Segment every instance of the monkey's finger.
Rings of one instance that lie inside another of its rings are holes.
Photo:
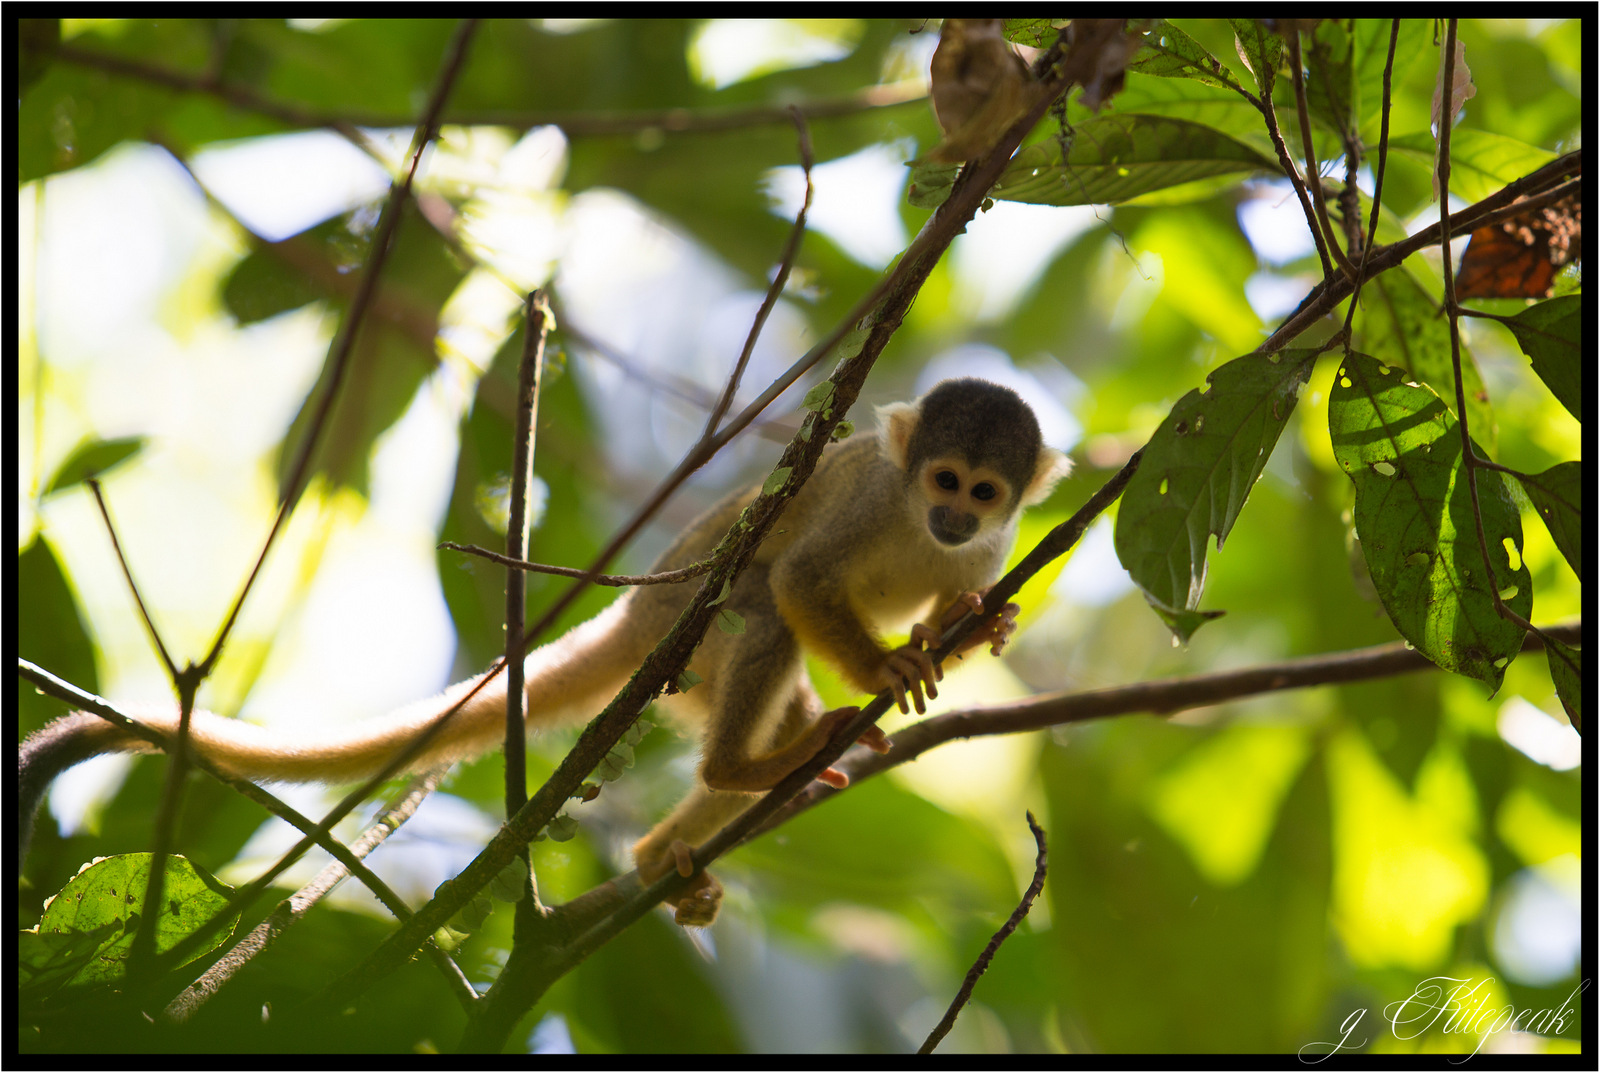
[[[857,743],[863,745],[880,754],[888,753],[892,747],[892,742],[882,729],[875,725],[870,727],[857,738]]]
[[[914,644],[919,643],[933,646],[937,646],[941,638],[941,632],[931,625],[919,623],[911,628],[911,640]]]
[[[673,855],[677,872],[682,876],[688,877],[693,874],[694,868],[691,856],[692,850],[682,839],[673,840],[670,851]]]
[[[846,773],[838,769],[830,767],[825,769],[816,776],[816,780],[836,789],[844,789],[850,784],[850,778]]]

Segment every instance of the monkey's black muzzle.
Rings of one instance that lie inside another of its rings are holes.
[[[964,543],[975,535],[979,527],[978,516],[943,506],[930,508],[928,518],[928,527],[934,538],[944,545],[955,546]]]

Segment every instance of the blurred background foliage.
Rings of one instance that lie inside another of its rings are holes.
[[[714,930],[690,935],[653,913],[560,982],[517,1034],[525,1046],[552,1051],[903,1050],[920,1042],[1032,874],[1031,808],[1050,833],[1050,880],[942,1050],[1285,1051],[1343,1038],[1379,1051],[1474,1050],[1479,1035],[1441,1019],[1394,1032],[1382,1012],[1433,976],[1486,981],[1466,1007],[1569,1010],[1558,1032],[1495,1035],[1489,1049],[1572,1050],[1584,1031],[1568,997],[1579,984],[1581,811],[1579,751],[1539,657],[1516,660],[1498,693],[1440,672],[1267,696],[1160,719],[1134,716],[999,740],[958,742],[837,798],[718,865],[730,898]],[[905,200],[906,162],[939,137],[923,93],[936,28],[908,20],[491,20],[478,31],[360,340],[317,470],[201,704],[288,727],[374,715],[483,667],[501,647],[501,572],[433,545],[502,540],[519,292],[552,282],[561,330],[540,411],[535,559],[584,565],[696,435],[733,360],[798,205],[796,134],[782,106],[828,104],[808,125],[819,163],[811,232],[743,385],[747,400],[841,317],[929,215]],[[392,172],[435,80],[452,22],[24,19],[17,137],[19,227],[19,654],[118,703],[171,701],[80,476],[98,470],[135,573],[178,660],[203,654],[257,553]],[[949,374],[989,375],[1022,388],[1079,469],[1025,524],[1021,551],[1078,506],[1209,370],[1257,345],[1317,281],[1317,260],[1288,186],[1262,175],[1207,180],[1116,206],[994,206],[955,243],[867,384],[867,403],[908,398]],[[1004,661],[982,660],[951,680],[940,707],[1224,669],[1396,640],[1346,546],[1352,493],[1327,444],[1328,355],[1225,548],[1212,556],[1206,604],[1229,612],[1180,649],[1114,565],[1106,523],[1024,591],[1023,630]],[[366,952],[385,930],[370,899],[345,889],[220,994],[181,1045],[209,1049],[423,1049],[453,1045],[463,1017],[430,966],[414,961],[326,1035],[260,1033],[262,1003],[283,1014]],[[1476,199],[1579,143],[1581,47],[1576,20],[1461,21],[1476,92],[1457,127],[1459,198]],[[21,883],[20,924],[88,858],[146,848],[162,761],[87,764],[59,783]],[[561,902],[627,867],[626,845],[682,792],[694,756],[665,726],[647,737],[631,774],[579,809],[580,836],[534,849],[543,897]],[[499,758],[463,766],[371,863],[415,905],[477,852],[501,807]],[[1497,323],[1463,324],[1487,389],[1497,460],[1532,473],[1578,457],[1579,430]],[[1439,63],[1434,23],[1405,21],[1395,70],[1385,228],[1431,222],[1429,107]],[[282,824],[200,777],[191,782],[177,844],[198,864],[237,883],[288,845]],[[811,376],[679,495],[617,567],[635,572],[713,498],[770,467]],[[1133,72],[1110,110],[1203,121],[1275,159],[1258,114],[1227,89]],[[1523,509],[1539,624],[1578,614],[1580,586],[1529,507]],[[21,1026],[23,1048],[134,1050],[141,1028],[68,1012]],[[1387,20],[1354,20],[1362,139],[1376,146]],[[511,934],[504,907],[457,954],[472,981],[493,979]],[[1253,88],[1224,20],[1176,23]],[[1438,301],[1436,248],[1389,275]],[[20,735],[65,710],[20,684]],[[548,774],[572,734],[553,731],[534,742],[529,777]],[[536,616],[569,582],[530,575],[529,607]],[[593,589],[563,621],[571,625],[614,597]],[[320,124],[359,125],[371,156]],[[851,699],[825,667],[815,668],[829,701]],[[284,794],[314,812],[319,790]]]

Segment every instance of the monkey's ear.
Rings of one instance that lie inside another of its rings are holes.
[[[1022,507],[1036,505],[1048,497],[1058,481],[1071,473],[1072,461],[1061,452],[1047,446],[1041,446],[1033,477],[1023,491],[1020,503]]]
[[[907,467],[907,447],[920,415],[920,406],[916,403],[895,403],[877,407],[875,412],[877,417],[879,438],[883,454],[898,468],[904,471]]]

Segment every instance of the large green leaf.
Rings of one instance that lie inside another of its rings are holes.
[[[1582,420],[1581,374],[1579,362],[1579,350],[1582,328],[1582,298],[1576,295],[1567,295],[1532,305],[1505,322],[1531,360],[1533,369],[1574,417]]]
[[[1144,460],[1120,500],[1114,543],[1120,560],[1167,623],[1184,639],[1202,622],[1194,617],[1205,581],[1207,539],[1214,534],[1220,550],[1285,425],[1314,364],[1317,350],[1295,349],[1268,356],[1252,354],[1228,362],[1209,375],[1206,391],[1192,390],[1178,401],[1145,448]]]
[[[1371,578],[1389,618],[1407,641],[1442,668],[1483,680],[1498,690],[1506,666],[1521,647],[1523,630],[1496,614],[1491,585],[1499,584],[1501,598],[1525,620],[1532,610],[1531,576],[1521,558],[1523,543],[1519,514],[1498,471],[1480,470],[1477,479],[1484,532],[1496,578],[1487,579],[1475,532],[1472,500],[1462,462],[1462,443],[1455,419],[1434,391],[1409,380],[1405,370],[1353,353],[1342,365],[1330,395],[1329,424],[1336,459],[1356,485],[1355,526]]]

